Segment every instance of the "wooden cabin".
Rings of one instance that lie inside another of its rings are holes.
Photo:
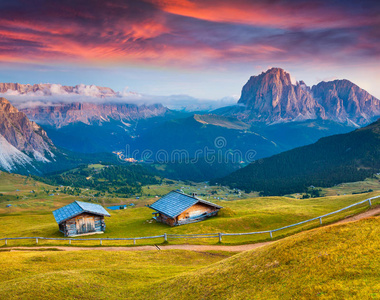
[[[153,212],[155,221],[164,223],[171,226],[176,226],[191,223],[198,222],[217,215],[219,211],[222,207],[199,198],[195,195],[191,196],[177,191],[172,191],[149,206],[149,207],[157,212]]]
[[[110,217],[110,215],[101,205],[77,201],[60,208],[52,212],[59,226],[59,230],[67,237],[71,237],[81,235],[100,233],[104,233],[106,227],[104,219],[105,215],[106,216]]]

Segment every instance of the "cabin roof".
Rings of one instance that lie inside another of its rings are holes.
[[[67,220],[80,214],[85,212],[93,214],[106,216],[110,217],[110,215],[101,205],[90,203],[83,202],[79,201],[76,201],[72,203],[53,211],[53,214],[57,223],[59,224]]]
[[[187,209],[197,203],[202,203],[214,207],[219,208],[223,208],[220,206],[215,204],[196,197],[185,194],[176,191],[172,191],[167,194],[155,202],[151,205],[149,207],[171,218],[175,218]]]

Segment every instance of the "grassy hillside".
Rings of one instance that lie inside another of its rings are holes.
[[[142,186],[150,184],[156,184],[160,182],[161,178],[149,170],[140,165],[128,164],[118,166],[112,165],[91,164],[89,165],[82,165],[74,169],[58,174],[45,177],[40,177],[34,176],[35,179],[49,184],[58,186],[62,185],[80,188],[90,188],[105,193],[112,193],[128,197],[142,192]]]
[[[235,118],[233,118],[222,116],[212,114],[198,115],[197,114],[193,116],[195,120],[203,124],[208,124],[223,127],[230,129],[245,130],[249,130],[251,126]]]
[[[208,267],[163,281],[159,286],[149,285],[130,296],[136,299],[150,299],[295,299],[380,299],[380,257],[378,252],[380,245],[380,217],[347,224],[323,228],[300,234],[259,249],[242,253]],[[154,295],[148,292],[154,289]]]
[[[144,187],[145,196],[138,198],[113,198],[105,196],[94,197],[95,190],[80,189],[80,196],[73,195],[68,187],[57,187],[44,184],[22,176],[2,173],[0,179],[0,237],[26,237],[30,236],[53,237],[62,237],[53,216],[52,211],[76,200],[86,201],[90,200],[105,206],[134,203],[136,205],[124,210],[110,211],[111,217],[106,219],[106,233],[100,237],[133,237],[159,235],[164,233],[173,234],[228,232],[246,232],[268,230],[284,226],[324,214],[378,194],[377,192],[355,195],[337,196],[309,199],[298,199],[283,197],[263,197],[240,199],[238,194],[227,196],[220,194],[224,191],[220,188],[206,186],[199,191],[197,187],[175,185],[178,183],[150,186]],[[202,222],[175,227],[170,227],[166,225],[152,221],[152,210],[144,205],[151,203],[157,199],[155,195],[162,195],[173,189],[181,187],[187,192],[195,192],[216,191],[219,198],[224,198],[224,200],[213,198],[216,196],[205,196],[204,199],[212,201],[224,207],[219,216]],[[269,239],[269,234],[235,237],[223,237],[223,244],[234,244],[254,242]],[[318,226],[320,222],[316,221],[305,226],[299,227],[275,233],[273,238],[279,238],[309,228]],[[324,223],[329,222],[360,211],[367,209],[366,204],[329,218],[324,219]],[[169,240],[170,243],[189,243],[214,244],[218,242],[217,238],[204,240],[200,239],[187,240],[183,239],[175,240]],[[35,241],[9,241],[8,245],[33,245]],[[104,242],[104,245],[132,245],[132,241],[124,242]],[[138,244],[161,243],[164,239],[138,241]],[[64,245],[68,242],[57,242],[43,241],[41,245]],[[81,242],[77,241],[72,244],[98,245],[98,242]],[[36,193],[29,193],[32,189]]]
[[[221,179],[214,180],[219,183],[232,187],[236,187],[250,191],[250,190],[259,191],[264,195],[281,195],[304,191],[310,185],[321,187],[330,187],[343,182],[353,182],[362,180],[380,171],[380,121],[378,121],[364,128],[358,129],[353,132],[320,139],[317,143],[311,145],[298,148],[258,161]]]
[[[0,294],[6,299],[66,299],[70,298],[91,299],[258,299],[378,299],[380,295],[380,259],[378,253],[380,245],[380,217],[351,223],[322,228],[296,235],[252,251],[244,252],[230,257],[231,253],[217,252],[198,252],[166,250],[162,251],[135,252],[79,251],[69,252],[47,251],[22,251],[10,252],[0,249]]]
[[[323,189],[323,191],[327,196],[352,194],[365,193],[366,191],[375,190],[379,190],[380,188],[380,177],[379,175],[375,175],[362,181],[342,183],[332,187]]]
[[[200,182],[221,176],[227,175],[241,168],[243,165],[239,163],[233,162],[218,162],[218,155],[210,156],[208,161],[202,157],[198,159],[193,163],[191,163],[187,160],[180,162],[156,163],[148,165],[154,173],[158,173],[160,176],[168,178],[175,180],[189,180],[197,182]],[[211,164],[210,161],[214,161]]]
[[[0,293],[2,299],[133,299],[131,295],[147,284],[159,283],[164,279],[186,272],[196,270],[221,260],[232,254],[226,253],[204,253],[185,251],[115,252],[97,251],[66,252],[48,251],[24,252],[8,252],[0,250],[0,267],[2,271],[0,275]]]

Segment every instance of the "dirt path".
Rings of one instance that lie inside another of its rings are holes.
[[[378,215],[380,214],[380,207],[375,207],[377,208],[372,209],[357,215],[351,216],[336,222],[333,224],[341,224],[349,222],[351,222],[366,218]]]
[[[77,251],[90,250],[113,251],[136,251],[169,250],[177,249],[178,250],[205,251],[221,251],[240,252],[255,249],[272,243],[275,241],[269,241],[267,242],[257,243],[253,244],[237,245],[227,246],[229,245],[191,245],[187,244],[181,245],[169,245],[147,246],[125,247],[67,247],[63,246],[39,247],[14,247],[4,248],[13,251],[21,251],[40,250],[45,249],[43,250],[55,249],[63,251]],[[339,224],[355,221],[373,216],[380,215],[380,207],[378,207],[354,216],[348,217],[333,224],[328,226]]]
[[[33,247],[14,247],[6,248],[12,251],[24,251],[47,249],[57,249],[63,251],[77,251],[90,250],[113,251],[141,251],[164,250],[174,250],[172,249],[181,250],[204,251],[213,251],[211,250],[220,251],[240,252],[254,249],[273,242],[264,242],[262,243],[229,246],[227,245],[190,245],[186,244],[182,245],[168,245],[148,246],[122,247],[67,247],[63,246]]]

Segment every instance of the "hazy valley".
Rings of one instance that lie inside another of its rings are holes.
[[[165,151],[164,168],[169,171],[160,173],[175,179],[210,180],[229,173],[253,161],[304,145],[311,144],[323,137],[348,132],[374,121],[379,114],[380,108],[379,100],[347,80],[337,80],[330,82],[323,82],[310,88],[301,81],[293,84],[289,74],[281,69],[273,68],[257,76],[252,76],[244,87],[237,105],[211,111],[189,112],[171,110],[160,104],[142,105],[123,103],[127,98],[109,88],[79,85],[74,87],[48,84],[35,85],[1,84],[1,92],[15,97],[8,108],[2,107],[8,118],[15,115],[12,102],[20,109],[17,115],[25,114],[22,119],[14,121],[11,126],[2,122],[2,134],[6,141],[31,159],[19,154],[9,154],[6,159],[8,171],[21,163],[29,166],[26,172],[36,173],[37,167],[31,167],[37,158],[30,154],[34,150],[49,163],[53,163],[63,169],[68,168],[59,156],[55,159],[44,156],[46,151],[51,151],[49,147],[62,154],[66,151],[78,153],[122,153],[124,158],[133,153],[132,161],[148,161],[155,164],[159,161],[160,152]],[[192,176],[183,171],[183,162],[192,158],[202,174],[205,169],[203,161],[207,158],[204,152],[205,146],[218,163],[213,164],[212,170],[219,175],[208,174]],[[21,131],[27,141],[21,142],[12,137],[9,131],[12,126],[14,132],[20,127],[17,123],[26,122],[40,125],[42,129],[34,129],[33,134]],[[69,95],[80,96],[81,102],[68,102]],[[223,138],[222,147],[215,144],[218,138]],[[31,105],[29,100],[32,92],[36,104]],[[40,136],[48,141],[41,144],[38,140]],[[145,150],[149,152],[149,157],[141,157]],[[252,152],[249,160],[244,156],[248,151]],[[216,154],[223,155],[223,163],[219,163],[220,159]],[[180,155],[172,155],[176,151],[180,151]],[[96,157],[92,162],[100,161]],[[60,94],[63,100],[59,100]]]

